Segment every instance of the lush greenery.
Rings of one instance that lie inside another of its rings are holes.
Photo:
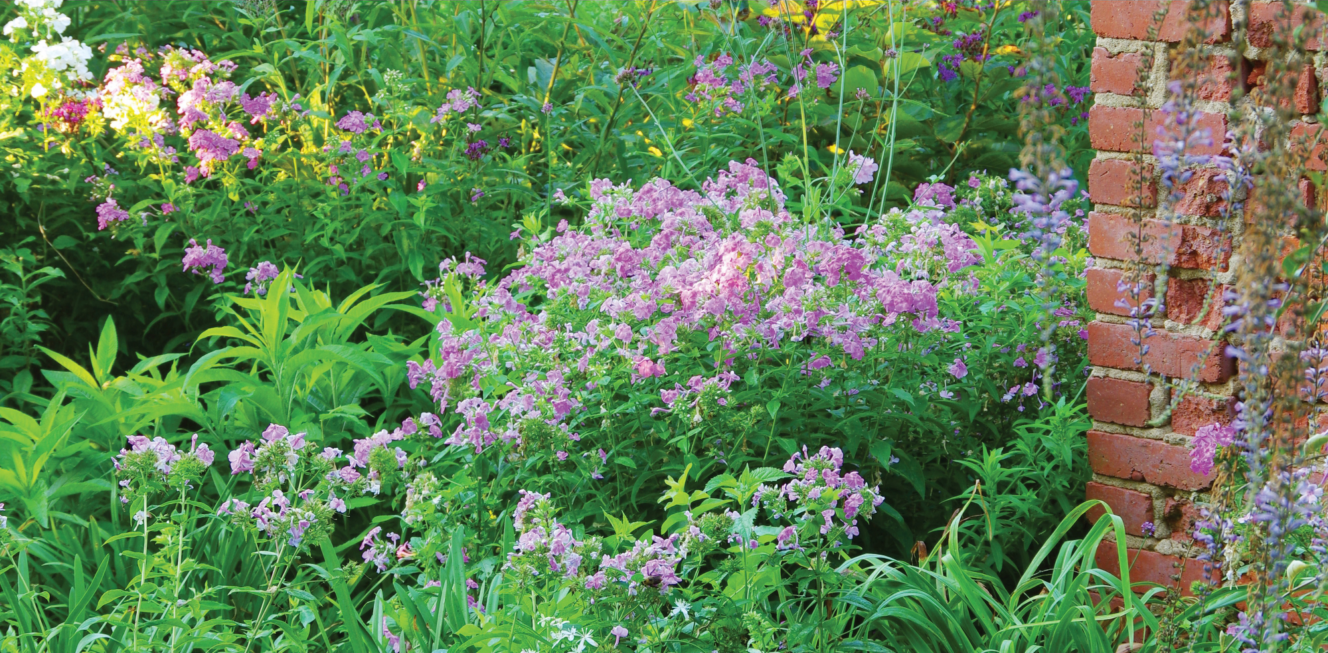
[[[25,0],[5,10],[0,142],[8,168],[0,184],[0,301],[0,620],[3,651],[368,650],[1111,650],[1166,627],[1128,581],[1095,568],[1099,545],[1124,555],[1125,530],[1115,515],[1086,525],[1084,432],[1085,210],[1072,170],[1086,170],[1087,6],[1012,2],[358,2],[346,0],[127,3]],[[1170,601],[1167,617],[1196,633],[1222,625],[1239,593],[1223,589],[1199,603]],[[1054,174],[1028,173],[1029,116],[1058,135]]]

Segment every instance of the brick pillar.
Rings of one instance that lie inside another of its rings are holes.
[[[1092,373],[1087,386],[1087,403],[1094,425],[1087,437],[1092,475],[1085,497],[1104,501],[1124,520],[1136,579],[1170,584],[1188,547],[1197,504],[1204,501],[1211,481],[1189,470],[1189,441],[1200,426],[1231,421],[1235,364],[1213,340],[1220,337],[1220,306],[1201,315],[1204,299],[1212,287],[1231,283],[1239,259],[1243,215],[1234,215],[1222,226],[1214,189],[1225,182],[1200,173],[1189,180],[1172,224],[1156,219],[1159,179],[1151,147],[1168,81],[1180,73],[1170,70],[1170,57],[1188,29],[1186,0],[1091,0],[1091,20],[1098,41],[1091,62],[1091,90],[1097,95],[1089,116],[1090,141],[1098,153],[1087,172],[1094,209],[1089,218],[1089,247],[1095,263],[1087,274],[1087,302],[1098,315],[1087,331]],[[1211,128],[1219,150],[1233,96],[1240,102],[1258,102],[1261,47],[1266,47],[1281,3],[1250,2],[1247,17],[1239,4],[1221,2],[1223,16],[1206,27],[1210,68],[1199,77],[1196,95],[1200,123]],[[1134,237],[1140,217],[1148,235],[1142,255],[1147,263],[1170,265],[1164,315],[1159,315],[1144,360],[1154,373],[1150,380],[1136,361],[1139,355],[1117,285],[1136,256]],[[1315,68],[1306,68],[1294,103],[1299,114],[1317,113],[1319,80]],[[1247,19],[1252,59],[1233,72],[1233,20]],[[1197,366],[1200,391],[1177,400],[1157,377],[1186,378]],[[1115,571],[1114,547],[1099,551],[1099,566]],[[1185,564],[1184,585],[1199,578],[1200,564]],[[1309,13],[1297,16],[1298,21],[1313,20]],[[1322,158],[1310,164],[1323,170]],[[1157,21],[1160,4],[1166,13]]]

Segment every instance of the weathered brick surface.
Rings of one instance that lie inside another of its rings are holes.
[[[1086,500],[1101,500],[1110,506],[1113,513],[1121,517],[1128,534],[1143,536],[1143,524],[1153,522],[1153,505],[1152,496],[1132,490],[1089,481],[1086,488]],[[1088,520],[1095,523],[1106,512],[1099,507],[1095,507],[1086,514]]]
[[[1161,111],[1149,111],[1139,108],[1095,105],[1089,112],[1089,133],[1091,145],[1096,149],[1106,151],[1147,153],[1152,151],[1152,144],[1157,134],[1159,126],[1166,126],[1166,119]],[[1210,145],[1192,147],[1190,153],[1195,154],[1213,155],[1221,152],[1223,145],[1223,137],[1228,129],[1226,115],[1196,111],[1195,126],[1200,129],[1207,129],[1214,136]]]
[[[1196,522],[1200,519],[1201,515],[1199,508],[1189,501],[1173,498],[1167,498],[1164,508],[1164,516],[1167,525],[1171,532],[1170,539],[1186,542],[1192,541]]]
[[[1258,47],[1272,47],[1276,41],[1275,35],[1288,23],[1282,2],[1252,2],[1248,9],[1248,32],[1247,39],[1251,45]],[[1305,5],[1300,5],[1293,10],[1290,24],[1295,28],[1305,26],[1300,32],[1306,39],[1306,48],[1314,50],[1321,48],[1316,28],[1322,16],[1310,7]],[[1292,34],[1283,34],[1281,38],[1285,41],[1292,38]]]
[[[1225,346],[1210,340],[1174,334],[1159,330],[1154,335],[1145,338],[1143,342],[1148,348],[1141,358],[1154,372],[1175,378],[1189,378],[1192,371],[1197,373],[1197,380],[1209,383],[1223,382],[1235,372],[1234,360],[1226,355]],[[1143,366],[1138,363],[1139,347],[1131,342],[1138,335],[1131,325],[1094,322],[1088,325],[1088,346],[1090,362],[1094,365],[1130,370],[1140,370]]]
[[[1143,61],[1142,53],[1128,52],[1112,55],[1106,48],[1096,47],[1093,53],[1091,67],[1090,90],[1096,93],[1111,93],[1123,95],[1133,95],[1140,94],[1139,82],[1141,77]]]
[[[1153,551],[1130,549],[1127,555],[1131,583],[1135,586],[1135,591],[1141,593],[1147,590],[1150,584],[1174,586],[1178,583],[1172,577],[1179,576],[1179,585],[1183,595],[1191,595],[1191,585],[1197,581],[1207,580],[1211,582],[1218,580],[1218,574],[1210,569],[1206,569],[1203,562],[1193,559],[1185,560],[1178,557],[1161,554]],[[1100,544],[1095,556],[1095,560],[1098,567],[1118,577],[1120,576],[1120,567],[1118,550],[1115,542],[1105,541]]]
[[[1231,254],[1230,237],[1213,228],[1193,225],[1183,225],[1148,219],[1143,220],[1141,225],[1128,215],[1093,212],[1089,214],[1089,250],[1095,256],[1119,260],[1142,260],[1149,263],[1165,263],[1177,268],[1226,270]],[[1135,251],[1142,230],[1142,247]]]
[[[1178,214],[1211,217],[1219,217],[1228,210],[1226,196],[1228,192],[1228,185],[1224,174],[1216,170],[1206,169],[1193,172],[1193,176],[1180,187],[1181,197],[1174,205],[1174,209]]]
[[[1256,188],[1252,188],[1247,190],[1249,194],[1243,218],[1247,224],[1251,224],[1258,219],[1267,219],[1267,207],[1262,203]],[[1297,193],[1299,201],[1306,207],[1316,207],[1316,190],[1312,181],[1306,178],[1301,178],[1297,186]],[[1294,223],[1290,221],[1284,221],[1287,228],[1294,227]]]
[[[1185,490],[1200,490],[1209,487],[1211,480],[1190,470],[1190,456],[1187,448],[1160,441],[1124,434],[1090,431],[1087,436],[1090,465],[1094,472],[1106,476],[1150,483],[1155,485]]]
[[[1105,377],[1091,377],[1086,384],[1086,398],[1089,413],[1095,420],[1131,426],[1144,426],[1151,417],[1149,399],[1152,388],[1152,384]]]
[[[1293,152],[1300,156],[1305,156],[1305,165],[1309,170],[1322,171],[1328,170],[1328,164],[1325,164],[1324,149],[1328,142],[1328,138],[1320,134],[1320,127],[1316,124],[1298,123],[1291,131],[1291,139]]]
[[[1207,67],[1198,73],[1199,84],[1195,92],[1198,98],[1206,100],[1222,102],[1228,101],[1236,90],[1240,87],[1240,77],[1238,73],[1232,66],[1229,57],[1217,55],[1210,59]],[[1188,71],[1181,71],[1181,76],[1185,75]],[[1178,76],[1173,73],[1173,77]]]
[[[1234,401],[1231,397],[1215,398],[1193,395],[1186,395],[1172,408],[1171,425],[1173,431],[1193,436],[1198,429],[1216,423],[1229,424],[1234,416]]]
[[[1313,66],[1306,65],[1302,70],[1298,80],[1293,100],[1296,111],[1301,114],[1312,114],[1317,113],[1319,98],[1318,80]]]
[[[1128,290],[1124,293],[1119,289],[1120,283],[1125,277],[1125,272],[1117,269],[1091,268],[1086,271],[1086,292],[1088,304],[1091,309],[1098,312],[1124,316],[1130,316],[1132,307],[1136,308],[1152,296],[1154,276],[1150,273],[1145,275],[1141,280],[1144,285],[1140,290],[1138,297],[1132,297]],[[1123,301],[1123,306],[1117,303]]]
[[[1178,42],[1184,37],[1188,27],[1187,15],[1189,2],[1185,0],[1173,0],[1165,6],[1166,12],[1159,21],[1158,11],[1164,7],[1160,0],[1093,0],[1091,7],[1091,23],[1096,33],[1102,37],[1142,40],[1154,39],[1167,42]],[[1206,41],[1210,43],[1229,41],[1231,29],[1228,3],[1219,1],[1214,4],[1215,13],[1205,27],[1208,34]]]
[[[1088,175],[1088,187],[1090,197],[1094,203],[1133,207],[1152,207],[1156,205],[1156,185],[1153,179],[1153,166],[1120,159],[1094,159],[1090,164]]]
[[[1218,284],[1215,290],[1207,279],[1173,279],[1168,280],[1166,302],[1167,318],[1183,324],[1199,324],[1208,329],[1217,330],[1222,326],[1223,318],[1222,314],[1223,298],[1230,286]],[[1203,310],[1207,302],[1207,311]]]
[[[1304,65],[1296,77],[1296,84],[1292,99],[1283,98],[1279,105],[1285,108],[1294,108],[1297,113],[1304,114],[1317,113],[1319,97],[1319,86],[1315,68],[1311,65]],[[1267,81],[1265,74],[1267,69],[1267,62],[1255,61],[1251,65],[1245,82],[1250,89],[1250,96],[1257,102],[1265,106],[1273,104],[1268,98],[1266,89]]]

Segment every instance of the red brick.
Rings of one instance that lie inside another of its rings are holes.
[[[1326,137],[1321,136],[1319,126],[1305,123],[1299,123],[1292,129],[1291,136],[1292,151],[1306,158],[1304,165],[1311,170],[1322,171],[1328,170],[1323,157]]]
[[[1228,205],[1227,201],[1228,187],[1224,174],[1216,170],[1205,169],[1195,171],[1194,175],[1180,187],[1181,198],[1175,202],[1174,210],[1177,214],[1210,217],[1221,217]]]
[[[1089,196],[1094,203],[1133,207],[1152,207],[1156,205],[1156,185],[1152,178],[1153,166],[1120,159],[1094,159],[1090,164],[1088,175]]]
[[[1086,487],[1086,500],[1099,500],[1109,505],[1113,513],[1122,519],[1127,533],[1143,537],[1143,523],[1153,521],[1153,506],[1152,497],[1140,492],[1094,482],[1089,482]],[[1090,522],[1094,523],[1106,513],[1101,507],[1094,507],[1085,515]]]
[[[1234,360],[1227,356],[1223,344],[1209,340],[1173,334],[1165,331],[1159,331],[1143,340],[1148,350],[1143,355],[1143,361],[1153,371],[1172,378],[1191,378],[1192,370],[1197,372],[1197,380],[1209,383],[1223,382],[1235,372]],[[1132,343],[1137,334],[1131,325],[1094,322],[1087,325],[1089,360],[1093,365],[1138,371],[1143,367],[1136,362],[1139,355],[1139,347]]]
[[[1163,263],[1175,267],[1191,269],[1226,269],[1231,253],[1230,236],[1208,227],[1190,225],[1170,224],[1162,221],[1146,219],[1141,224],[1129,216],[1109,213],[1092,212],[1089,216],[1089,250],[1094,256],[1119,260],[1137,260],[1136,245],[1142,227],[1143,241],[1139,252],[1143,261],[1156,264]]]
[[[1210,59],[1208,67],[1198,74],[1199,86],[1195,93],[1200,99],[1223,102],[1228,101],[1235,90],[1239,87],[1240,79],[1227,56],[1216,55]]]
[[[1091,67],[1090,90],[1097,94],[1103,92],[1124,95],[1135,95],[1139,90],[1138,85],[1143,59],[1142,54],[1137,52],[1128,52],[1112,55],[1106,48],[1096,47],[1093,53]]]
[[[1174,498],[1167,498],[1164,510],[1164,517],[1168,527],[1171,531],[1170,539],[1179,541],[1188,542],[1192,541],[1196,522],[1201,518],[1200,509],[1191,502]]]
[[[1210,282],[1204,279],[1181,279],[1173,278],[1168,281],[1166,304],[1166,314],[1168,319],[1185,324],[1200,324],[1207,329],[1216,330],[1221,327],[1223,319],[1221,311],[1225,294],[1230,287],[1222,283],[1210,293]],[[1204,311],[1205,302],[1209,309]]]
[[[1248,192],[1247,207],[1244,214],[1246,224],[1252,224],[1257,217],[1267,213],[1267,209],[1259,199],[1256,188],[1250,188]],[[1298,183],[1299,199],[1303,206],[1310,208],[1317,208],[1316,188],[1312,181],[1307,178],[1301,178]],[[1295,226],[1294,222],[1286,226]]]
[[[1248,8],[1248,27],[1247,38],[1249,43],[1257,47],[1270,47],[1274,45],[1274,34],[1285,32],[1288,18],[1283,12],[1282,2],[1252,2]],[[1298,5],[1289,18],[1293,28],[1304,26],[1301,34],[1306,40],[1306,49],[1316,50],[1320,48],[1316,26],[1322,16],[1319,12],[1305,5]],[[1289,40],[1293,34],[1283,34],[1283,40]]]
[[[1298,114],[1313,114],[1318,112],[1319,93],[1318,80],[1312,65],[1304,65],[1297,77],[1297,82],[1291,99],[1282,99],[1280,106],[1289,109],[1294,108]],[[1250,95],[1260,104],[1267,106],[1272,104],[1266,96],[1267,94],[1265,73],[1267,69],[1267,61],[1257,61],[1252,63],[1247,81],[1251,88]]]
[[[1208,487],[1212,480],[1190,470],[1190,455],[1187,448],[1170,444],[1160,441],[1128,435],[1089,430],[1087,437],[1089,462],[1094,472],[1106,476],[1137,481],[1184,490],[1200,490]]]
[[[1150,153],[1159,128],[1167,126],[1166,118],[1161,110],[1147,113],[1141,108],[1121,107],[1112,107],[1097,105],[1089,111],[1089,134],[1092,147],[1097,150],[1123,152]],[[1226,115],[1214,113],[1196,112],[1195,127],[1199,129],[1207,129],[1212,136],[1213,144],[1206,146],[1196,146],[1188,153],[1199,155],[1213,155],[1221,152],[1227,128]]]
[[[1089,306],[1093,311],[1130,317],[1130,308],[1138,306],[1128,292],[1118,290],[1120,282],[1125,278],[1125,272],[1121,270],[1098,268],[1091,268],[1086,271],[1087,288],[1086,293]],[[1150,298],[1153,289],[1154,275],[1148,272],[1140,281],[1144,284],[1136,301],[1143,302]],[[1124,302],[1123,306],[1117,302]]]
[[[1301,114],[1314,114],[1318,112],[1319,94],[1318,81],[1313,66],[1305,65],[1299,77],[1294,96],[1294,105],[1297,112]]]
[[[1087,380],[1086,389],[1087,405],[1089,413],[1093,418],[1100,421],[1131,426],[1144,426],[1151,417],[1149,398],[1152,388],[1152,384],[1105,377],[1092,377]]]
[[[1171,415],[1171,427],[1174,432],[1193,435],[1202,427],[1217,423],[1225,425],[1230,423],[1234,416],[1234,400],[1230,397],[1214,398],[1190,394],[1183,397],[1177,405],[1173,407]]]
[[[1127,555],[1131,582],[1136,592],[1143,593],[1153,584],[1174,587],[1178,582],[1172,578],[1179,575],[1179,588],[1183,595],[1192,595],[1191,588],[1192,584],[1197,581],[1217,582],[1221,576],[1214,570],[1206,570],[1204,562],[1194,559],[1185,560],[1178,557],[1161,554],[1153,551],[1129,549]],[[1099,546],[1095,556],[1097,567],[1119,577],[1121,573],[1117,544],[1112,541],[1103,541]]]
[[[1090,141],[1093,148],[1099,150],[1125,152],[1143,152],[1147,149],[1142,144],[1147,133],[1147,142],[1151,143],[1153,132],[1148,131],[1145,123],[1145,113],[1143,109],[1135,108],[1109,107],[1096,105],[1089,112],[1089,129]]]
[[[1169,4],[1165,15],[1159,24],[1156,14],[1165,0],[1093,0],[1091,7],[1091,23],[1097,35],[1112,38],[1174,42],[1182,40],[1189,26],[1186,14],[1189,3],[1183,0],[1172,0]],[[1222,1],[1214,3],[1218,13],[1204,28],[1209,35],[1205,42],[1212,43],[1226,41],[1230,36],[1230,18],[1227,2]]]

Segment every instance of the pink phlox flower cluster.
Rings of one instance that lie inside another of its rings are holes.
[[[777,547],[781,549],[796,548],[817,532],[821,537],[832,535],[836,529],[842,529],[843,535],[850,540],[859,534],[858,518],[869,520],[883,500],[878,487],[868,488],[865,481],[858,472],[841,473],[844,459],[842,449],[823,446],[816,454],[810,454],[806,448],[792,456],[783,467],[784,472],[792,474],[794,478],[778,488],[761,485],[753,499],[753,505],[765,504],[776,520],[787,519],[794,522],[777,536]],[[829,545],[838,547],[840,543],[836,536]]]
[[[1198,429],[1192,441],[1192,448],[1190,452],[1190,470],[1207,477],[1212,471],[1218,447],[1223,447],[1232,445],[1235,439],[1236,431],[1232,426],[1213,423]]]
[[[504,568],[539,576],[550,574],[569,579],[577,577],[580,572],[585,553],[584,542],[577,540],[570,531],[554,517],[554,509],[549,495],[521,490],[518,503],[513,513],[513,525],[518,535],[513,551],[509,553]]]
[[[740,99],[755,92],[759,98],[767,89],[775,85],[777,66],[767,60],[760,61],[737,67],[737,79],[729,80],[726,70],[735,63],[733,57],[726,53],[722,53],[708,64],[703,56],[698,56],[694,63],[697,71],[690,81],[693,89],[684,97],[690,103],[704,103],[711,106],[715,117],[721,117],[726,110],[732,113],[742,113],[745,107]]]
[[[171,472],[172,465],[182,457],[176,448],[160,436],[150,439],[145,436],[131,435],[127,437],[129,449],[122,449],[114,460],[115,469],[119,470],[123,468],[122,464],[127,457],[134,454],[145,454],[150,453],[154,459],[154,467],[163,477]]]
[[[205,129],[198,129],[193,132],[188,139],[189,149],[197,155],[200,163],[199,168],[204,177],[209,177],[218,163],[222,163],[241,150],[241,140],[229,138]]]
[[[267,291],[269,282],[276,279],[280,272],[275,264],[269,261],[261,261],[256,267],[250,268],[246,275],[247,282],[244,290],[245,294],[249,294],[253,292],[260,296],[264,295]]]
[[[256,96],[252,97],[245,93],[240,96],[239,102],[243,111],[251,116],[250,124],[257,124],[265,119],[273,113],[272,109],[277,100],[276,93],[260,93]]]
[[[870,183],[879,167],[875,160],[869,157],[859,155],[850,150],[849,154],[847,167],[852,173],[853,182],[858,185]]]
[[[183,271],[192,271],[195,275],[206,270],[208,275],[215,285],[224,281],[224,271],[228,264],[225,250],[218,246],[213,245],[209,238],[206,242],[206,246],[199,246],[194,239],[190,239],[189,244],[182,259]]]
[[[739,379],[738,375],[732,371],[726,370],[713,377],[707,377],[696,375],[690,378],[686,386],[675,383],[674,389],[661,389],[660,395],[665,407],[661,408],[652,408],[651,414],[656,415],[660,413],[675,411],[680,408],[696,409],[700,403],[702,394],[709,390],[714,390],[718,395],[715,400],[718,405],[727,406],[728,398],[724,395],[728,393],[733,382]],[[693,417],[693,422],[702,420],[698,413]]]
[[[182,452],[160,436],[153,438],[137,435],[127,436],[128,448],[121,449],[112,461],[117,474],[124,474],[118,483],[123,490],[120,502],[128,504],[130,495],[136,493],[135,480],[150,485],[167,482],[182,460],[196,460],[201,467],[194,467],[185,474],[191,474],[211,466],[216,454],[205,444],[198,444],[198,436],[194,433],[188,451]]]
[[[383,531],[381,526],[374,526],[363,538],[359,548],[362,552],[362,558],[365,563],[373,564],[379,573],[385,572],[389,564],[396,556],[397,542],[401,537],[395,533],[386,534],[387,541],[378,539],[378,534]]]
[[[318,522],[317,513],[303,506],[293,506],[291,501],[281,489],[275,489],[250,510],[248,516],[253,519],[257,528],[269,537],[276,539],[284,538],[289,546],[298,547],[304,542],[305,531]],[[223,505],[218,514],[243,514],[242,509],[249,507],[240,502],[228,505]],[[303,503],[308,501],[310,497],[305,492],[297,499]]]
[[[670,378],[679,343],[692,342],[698,334],[727,352],[717,373],[732,373],[733,361],[762,350],[784,350],[791,346],[821,352],[805,360],[821,359],[828,347],[856,361],[900,329],[954,329],[958,325],[938,319],[937,291],[952,275],[978,263],[976,244],[959,229],[919,210],[905,238],[897,237],[896,214],[888,214],[850,239],[834,224],[810,228],[789,216],[778,185],[752,161],[735,162],[703,184],[700,192],[683,190],[657,178],[636,190],[601,179],[589,183],[590,210],[583,226],[563,229],[525,255],[519,268],[477,294],[474,304],[481,327],[461,331],[447,318],[438,323],[438,355],[428,361],[407,363],[410,387],[427,386],[442,415],[452,406],[464,418],[450,442],[482,448],[501,438],[520,441],[519,425],[529,419],[553,420],[564,427],[587,402],[579,397],[593,388],[554,383],[556,370],[625,369],[636,384],[653,384],[668,407],[685,394],[679,381]],[[512,380],[513,389],[500,401],[479,392],[479,379],[499,373]],[[551,352],[558,352],[559,363],[537,363]],[[570,310],[584,316],[575,326],[565,316]]]
[[[113,198],[108,197],[104,202],[96,207],[96,211],[98,218],[98,230],[104,230],[113,223],[121,223],[127,221],[130,217],[127,211],[120,208],[117,201]]]
[[[631,549],[614,556],[602,555],[596,582],[616,582],[626,585],[628,595],[636,595],[644,582],[658,587],[660,594],[666,594],[671,587],[681,584],[676,567],[687,555],[686,550],[678,546],[681,536],[675,532],[667,537],[653,536],[651,541],[637,540]],[[617,574],[606,574],[606,570],[615,570]],[[639,574],[642,580],[635,580]]]
[[[357,134],[361,134],[373,128],[376,129],[377,122],[373,114],[368,114],[357,111],[351,111],[337,121],[335,125],[340,129]]]
[[[391,430],[380,430],[369,437],[353,440],[353,453],[348,458],[348,468],[352,473],[358,468],[366,468],[369,482],[368,491],[377,494],[380,488],[382,472],[404,468],[408,458],[406,452],[398,447],[393,447],[391,443],[402,440],[408,435],[416,431],[417,426],[413,420],[407,418],[402,427]],[[374,459],[385,454],[376,454],[381,449],[386,455],[380,459],[388,462],[380,463]],[[350,475],[342,473],[343,478]]]
[[[954,188],[943,183],[938,182],[934,183],[923,183],[918,185],[915,190],[913,200],[915,204],[944,208],[952,208],[956,206],[954,195]]]
[[[284,483],[299,461],[299,452],[307,446],[306,433],[302,432],[291,434],[286,427],[276,424],[271,424],[262,433],[261,440],[257,447],[250,441],[246,441],[228,454],[232,475],[243,473],[259,473],[275,477]]]
[[[788,98],[796,97],[802,93],[802,84],[807,78],[810,72],[813,76],[816,86],[823,90],[827,89],[838,80],[840,70],[838,64],[833,62],[819,63],[814,63],[811,57],[813,51],[809,48],[800,51],[801,60],[793,68],[793,76],[796,83],[791,86],[788,92]]]
[[[438,123],[444,121],[454,113],[460,114],[478,106],[480,95],[473,87],[464,90],[460,89],[452,89],[446,95],[446,101],[436,110],[435,115],[429,122]]]

